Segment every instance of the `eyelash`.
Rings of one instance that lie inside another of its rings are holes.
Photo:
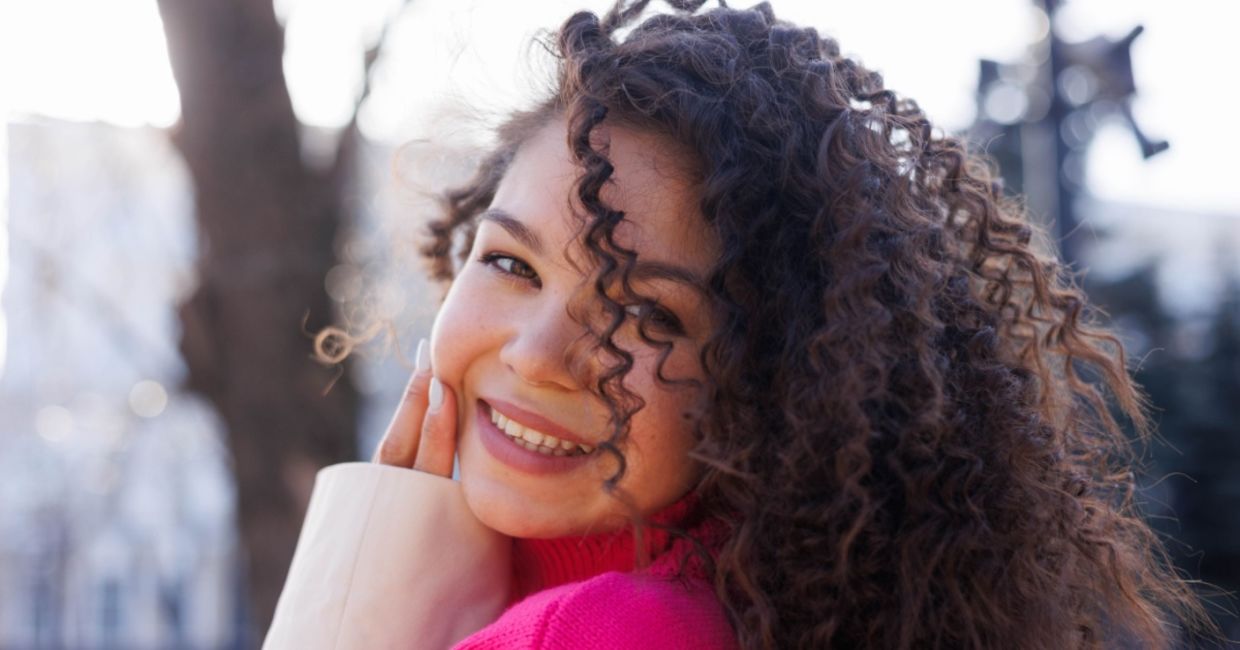
[[[541,288],[541,282],[530,265],[519,258],[496,252],[488,252],[483,254],[478,258],[478,262],[490,267],[510,281],[514,282],[531,284],[537,288]],[[683,326],[678,318],[668,310],[656,305],[653,309],[652,320],[656,325],[669,331],[674,334],[685,334]],[[529,275],[507,269],[500,265],[502,261],[509,261],[526,269]],[[629,312],[635,316],[639,316],[639,313]],[[630,307],[639,307],[637,304]]]

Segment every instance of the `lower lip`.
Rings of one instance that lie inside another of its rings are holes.
[[[582,466],[592,459],[593,453],[574,456],[555,456],[529,450],[517,444],[491,421],[490,406],[479,400],[477,404],[476,411],[482,442],[490,454],[501,462],[515,469],[531,474],[552,474],[566,472]]]

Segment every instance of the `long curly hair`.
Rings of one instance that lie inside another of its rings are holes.
[[[614,430],[604,449],[620,459],[629,419],[640,404],[622,385],[633,358],[612,341],[626,311],[606,290],[620,285],[627,299],[644,300],[627,281],[636,254],[612,238],[622,215],[599,199],[613,167],[589,136],[604,120],[662,134],[688,147],[700,171],[701,211],[723,246],[707,281],[718,326],[700,354],[709,406],[697,423],[694,459],[703,464],[700,505],[732,526],[711,568],[714,589],[745,648],[1092,648],[1112,645],[1168,648],[1185,627],[1210,626],[1188,583],[1176,573],[1134,501],[1136,454],[1117,418],[1126,419],[1142,438],[1151,432],[1146,398],[1130,377],[1123,349],[1017,200],[1005,196],[990,161],[931,125],[916,103],[884,87],[882,76],[841,55],[836,41],[776,18],[768,2],[745,10],[668,0],[673,10],[638,21],[650,0],[620,1],[604,15],[576,12],[545,43],[559,65],[553,94],[531,109],[516,113],[498,129],[498,144],[466,185],[443,193],[444,214],[432,222],[425,254],[435,278],[449,282],[471,247],[477,223],[521,143],[555,116],[566,119],[571,152],[582,171],[573,189],[585,211],[579,235],[595,264],[591,278],[611,323],[593,334],[612,362],[593,388],[611,408]],[[671,344],[646,333],[646,315],[639,331],[666,356]]]

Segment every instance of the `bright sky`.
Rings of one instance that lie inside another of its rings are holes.
[[[7,283],[9,260],[9,250],[7,225],[8,213],[8,180],[7,129],[0,129],[0,301],[2,301],[4,289]],[[7,325],[5,315],[5,311],[0,303],[0,377],[4,374],[7,352]],[[4,105],[4,98],[0,95],[0,108]]]
[[[1140,21],[1148,28],[1134,49],[1140,95],[1135,112],[1150,133],[1172,140],[1172,150],[1144,164],[1129,136],[1119,128],[1103,130],[1091,151],[1089,171],[1094,190],[1106,198],[1215,211],[1240,212],[1240,186],[1227,175],[1232,152],[1240,148],[1240,137],[1234,129],[1220,129],[1200,116],[1240,104],[1240,84],[1224,84],[1223,62],[1240,59],[1229,28],[1240,14],[1230,3],[1105,0],[1071,1],[1059,29],[1070,39],[1101,33],[1118,36]],[[128,125],[172,125],[179,107],[154,0],[42,0],[9,6],[0,27],[0,59],[7,68],[3,87],[12,111]],[[370,136],[398,141],[426,134],[437,127],[430,114],[448,98],[483,111],[499,112],[523,99],[537,76],[526,47],[538,28],[553,27],[582,5],[601,11],[609,0],[544,0],[533,4],[498,0],[414,0],[393,27],[374,97],[363,114],[363,126]],[[978,57],[1015,60],[1040,26],[1028,0],[979,0],[825,3],[815,0],[775,0],[780,15],[840,38],[844,50],[883,72],[890,87],[917,99],[933,118],[952,129],[972,119],[972,94]],[[400,9],[401,0],[275,0],[287,27],[286,73],[298,113],[308,124],[339,125],[347,118],[360,83],[360,47],[374,38],[381,24]]]
[[[1240,60],[1230,28],[1240,15],[1234,4],[1196,0],[1168,3],[1157,0],[1074,0],[1058,28],[1071,39],[1102,33],[1118,36],[1140,21],[1147,27],[1134,52],[1141,95],[1134,110],[1149,133],[1171,140],[1172,150],[1143,163],[1130,136],[1118,127],[1102,130],[1090,152],[1088,171],[1093,189],[1101,198],[1240,214],[1240,184],[1230,179],[1234,151],[1240,150],[1240,131],[1218,127],[1202,117],[1240,104],[1240,85],[1228,82],[1224,62]],[[2,89],[13,112],[129,125],[174,123],[179,107],[154,0],[40,0],[9,5],[0,26],[0,64],[7,67]],[[443,131],[431,113],[448,99],[491,114],[522,101],[537,74],[525,47],[538,28],[554,27],[577,8],[605,9],[610,0],[542,0],[536,3],[495,0],[415,0],[394,25],[373,98],[361,117],[370,136],[395,141]],[[890,87],[915,98],[944,127],[959,128],[971,120],[977,58],[1016,59],[1040,26],[1029,0],[889,0],[882,2],[825,3],[818,0],[774,0],[778,14],[840,38],[844,50],[883,72]],[[345,121],[360,83],[360,49],[401,6],[400,0],[275,0],[287,27],[286,72],[298,115],[309,124],[338,125]]]
[[[372,103],[363,114],[363,127],[374,136],[399,140],[432,132],[426,116],[448,96],[481,111],[499,111],[521,101],[539,80],[536,53],[526,54],[529,42],[539,29],[555,27],[576,10],[585,7],[600,12],[610,5],[610,0],[543,0],[537,4],[494,1],[417,0],[393,27],[379,85]],[[979,56],[1015,59],[1035,30],[1026,0],[970,0],[957,3],[994,27],[981,34],[971,34],[968,26],[929,7],[928,3],[907,0],[889,3],[905,19],[880,28],[892,9],[880,13],[860,6],[825,11],[817,0],[776,0],[780,16],[819,27],[821,32],[840,37],[845,49],[886,72],[888,83],[915,97],[936,116],[953,125],[966,125],[972,118],[972,94]],[[310,122],[334,124],[344,122],[351,107],[350,94],[341,90],[358,88],[360,69],[355,51],[359,34],[373,34],[378,17],[391,12],[392,0],[365,0],[371,10],[345,10],[339,0],[283,0],[279,5],[289,17],[286,68],[299,113]],[[928,34],[923,26],[939,22],[947,32]],[[907,43],[902,48],[892,49],[893,42]]]

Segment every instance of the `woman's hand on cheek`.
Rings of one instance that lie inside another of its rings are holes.
[[[374,455],[373,462],[411,468],[451,478],[456,440],[456,409],[455,396],[450,388],[434,378],[427,341],[423,339],[418,346],[416,367],[394,416]]]

